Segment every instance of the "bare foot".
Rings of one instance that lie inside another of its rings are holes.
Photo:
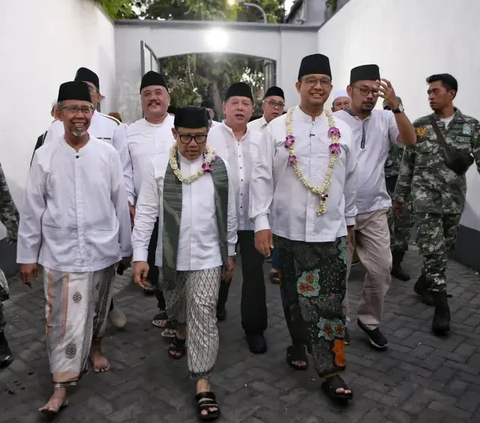
[[[306,368],[307,366],[307,362],[305,361],[294,361],[291,363],[295,366],[302,368]]]
[[[62,387],[63,388],[54,388],[54,391],[51,397],[45,406],[39,409],[40,412],[47,413],[57,414],[60,410],[62,408],[68,405],[67,395],[66,388]]]
[[[90,353],[90,358],[93,364],[93,369],[95,373],[104,372],[110,370],[110,364],[106,357],[102,355],[101,348],[101,343],[98,341],[94,341],[91,348]]]

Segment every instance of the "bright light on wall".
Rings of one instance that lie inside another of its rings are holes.
[[[224,29],[218,28],[213,28],[206,33],[206,43],[209,49],[216,51],[221,51],[225,49],[228,44],[228,33]]]

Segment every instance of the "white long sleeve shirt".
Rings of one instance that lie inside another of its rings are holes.
[[[101,270],[118,262],[123,257],[131,256],[131,233],[129,212],[119,153],[109,144],[91,137],[89,142],[77,152],[62,139],[56,140],[38,149],[33,160],[28,179],[20,221],[17,250],[17,263],[38,263],[47,268],[67,272],[91,272]]]
[[[88,132],[92,137],[106,142],[110,144],[119,152],[123,168],[123,173],[125,185],[127,192],[127,198],[133,205],[134,191],[132,169],[132,165],[127,145],[127,135],[126,126],[113,117],[105,115],[96,111],[93,114]],[[44,145],[54,140],[59,140],[64,138],[64,123],[56,119],[48,130],[44,141]]]
[[[127,130],[127,142],[132,162],[133,172],[133,178],[135,193],[135,200],[138,200],[141,186],[144,179],[148,174],[152,157],[156,155],[169,152],[170,148],[176,143],[171,130],[174,126],[174,117],[169,114],[161,124],[153,124],[149,122],[144,118],[132,123]]]
[[[353,137],[352,142],[357,152],[358,166],[357,198],[356,202],[359,215],[382,209],[387,209],[391,207],[392,203],[386,187],[384,167],[386,162],[391,144],[398,144],[399,132],[394,115],[391,111],[379,110],[374,109],[370,116],[363,120],[345,110],[334,113],[335,117],[344,121],[351,128]]]
[[[214,188],[212,174],[206,173],[191,184],[182,184],[182,210],[177,257],[177,271],[183,271],[203,270],[223,265],[221,255],[214,197]],[[162,241],[163,225],[163,197],[164,181],[169,159],[169,154],[156,155],[151,161],[150,171],[143,184],[137,204],[135,222],[132,239],[134,252],[133,261],[147,261],[149,242],[157,216],[159,216],[159,235],[156,253],[156,265],[161,267],[163,260],[163,245]],[[237,228],[234,192],[228,165],[226,164],[229,177],[227,228],[228,256],[233,256],[235,252],[235,246],[237,242]],[[198,172],[202,166],[203,160],[202,156],[196,160],[190,161],[179,155],[179,165],[183,176],[188,177]]]
[[[221,125],[210,129],[207,141],[208,145],[214,148],[219,156],[225,159],[229,164],[232,176],[233,185],[235,190],[237,211],[237,222],[239,231],[254,230],[254,226],[249,217],[249,195],[254,159],[254,155],[252,151],[252,146],[261,142],[262,134],[247,128],[245,135],[239,140],[236,139],[232,129],[223,122]]]
[[[252,121],[247,124],[248,128],[253,131],[259,132],[263,135],[265,134],[268,123],[263,115],[261,118]]]
[[[351,129],[341,120],[336,118],[336,126],[341,132],[341,154],[336,161],[326,203],[327,211],[322,215],[317,215],[320,198],[307,189],[302,183],[291,166],[287,165],[289,153],[285,146],[286,132],[286,114],[272,121],[267,128],[266,136],[258,146],[257,159],[252,172],[251,186],[250,215],[255,223],[255,232],[270,228],[274,234],[291,240],[307,242],[331,242],[347,234],[347,225],[354,225],[357,212],[355,200],[357,164],[355,150],[352,146]],[[315,187],[323,184],[330,159],[329,147],[331,140],[328,136],[329,125],[328,120],[324,113],[313,120],[297,106],[293,113],[293,133],[295,137],[294,148],[299,165],[307,181]]]

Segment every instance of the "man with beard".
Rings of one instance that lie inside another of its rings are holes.
[[[343,110],[350,107],[351,101],[350,97],[348,95],[347,91],[344,89],[340,89],[335,92],[333,98],[332,107],[332,111],[335,112]]]
[[[447,295],[446,277],[447,263],[447,253],[454,248],[459,224],[465,205],[467,184],[465,174],[474,160],[480,174],[480,126],[478,120],[464,114],[454,106],[453,102],[458,90],[458,81],[451,74],[438,74],[427,77],[428,89],[428,98],[433,114],[418,119],[414,124],[417,136],[417,144],[405,150],[395,193],[395,209],[398,215],[403,213],[409,199],[413,202],[413,217],[417,225],[417,243],[420,253],[424,259],[422,273],[414,288],[415,292],[422,297],[424,302],[435,307],[432,329],[433,333],[439,336],[445,336],[450,331],[450,312]]]
[[[121,262],[124,267],[128,267],[132,253],[130,219],[122,165],[119,154],[114,147],[89,135],[88,130],[94,110],[88,85],[83,82],[66,82],[60,86],[58,98],[59,117],[64,125],[64,136],[45,145],[36,152],[29,174],[20,221],[17,251],[17,260],[24,283],[31,284],[38,274],[37,262],[43,267],[43,276],[46,301],[46,335],[54,392],[49,401],[40,411],[50,414],[57,414],[60,409],[67,405],[67,387],[76,384],[84,371],[90,358],[95,372],[104,372],[110,369],[109,361],[102,355],[102,337],[106,327],[108,308],[111,302],[111,286],[114,279],[116,263]]]
[[[172,132],[174,124],[174,116],[168,113],[170,105],[170,97],[165,78],[157,72],[149,71],[142,78],[140,88],[140,95],[143,112],[145,117],[131,124],[127,130],[127,137],[128,149],[131,157],[133,169],[134,193],[135,201],[138,200],[142,183],[148,174],[150,160],[154,155],[168,152],[175,142]],[[153,325],[162,329],[162,336],[173,337],[175,333],[173,323],[168,321],[165,300],[159,284],[159,274],[158,269],[155,265],[155,256],[158,234],[158,222],[157,220],[152,233],[148,250],[148,257],[149,271],[148,280],[153,288],[156,296],[159,313],[154,316],[152,320]]]
[[[357,323],[360,329],[368,336],[370,344],[377,349],[384,349],[388,347],[388,341],[380,331],[379,326],[382,320],[384,299],[391,282],[392,255],[390,249],[390,235],[387,216],[392,202],[387,191],[384,173],[384,167],[391,144],[401,143],[405,145],[413,145],[416,141],[415,130],[405,114],[402,103],[398,101],[391,83],[385,79],[381,80],[378,65],[363,65],[351,70],[350,85],[346,88],[351,101],[351,109],[335,112],[335,116],[345,121],[352,128],[354,144],[358,153],[358,179],[356,204],[358,211],[355,224],[354,241],[349,246],[349,262],[351,262],[355,246],[361,262],[367,272],[357,314],[358,318]],[[392,112],[374,109],[379,96],[385,99]],[[345,299],[345,310],[348,318],[348,294]]]
[[[251,182],[250,216],[255,222],[255,246],[266,257],[274,245],[279,257],[282,301],[287,325],[293,342],[287,351],[287,364],[297,370],[304,370],[308,367],[305,347],[312,353],[316,372],[323,379],[322,388],[331,399],[343,401],[352,399],[352,393],[340,376],[346,367],[344,338],[345,330],[345,317],[341,307],[346,290],[347,254],[346,250],[347,238],[355,221],[356,158],[350,130],[344,122],[336,118],[324,107],[332,89],[332,74],[328,57],[318,53],[304,58],[300,66],[296,87],[301,97],[300,105],[288,110],[287,114],[272,121],[268,127],[266,137],[260,142]]]
[[[100,84],[98,75],[89,69],[82,67],[77,70],[74,81],[83,81],[88,85],[91,95],[91,101],[94,107],[94,110],[88,131],[94,138],[107,142],[116,148],[120,155],[123,167],[124,180],[127,191],[127,196],[130,206],[132,212],[133,208],[133,191],[132,168],[126,142],[126,127],[114,118],[101,113],[96,110],[98,105],[102,98],[100,91]],[[64,124],[60,119],[53,122],[47,132],[42,145],[37,144],[35,150],[41,146],[50,142],[63,139],[64,133]],[[113,300],[112,301],[108,318],[111,324],[120,329],[124,328],[127,322],[125,315],[118,307],[114,307]]]
[[[268,325],[268,319],[266,301],[266,290],[263,269],[264,257],[255,249],[254,240],[254,227],[248,215],[250,182],[255,160],[255,152],[251,146],[258,144],[262,138],[262,134],[251,130],[247,125],[252,115],[254,102],[251,89],[245,82],[239,82],[229,86],[223,105],[223,111],[225,118],[222,125],[212,128],[208,137],[208,142],[217,152],[219,156],[227,160],[231,170],[233,184],[236,196],[238,239],[241,254],[242,274],[243,278],[241,308],[242,326],[245,332],[250,351],[256,354],[262,354],[266,352],[267,346],[264,333]],[[230,280],[225,280],[221,286],[218,308],[219,319],[224,318],[226,312],[225,308]]]
[[[275,85],[267,90],[263,103],[263,110],[264,114],[261,118],[251,121],[248,125],[249,129],[260,132],[265,136],[267,125],[274,119],[282,115],[285,107],[285,100],[284,91]],[[269,277],[271,282],[275,284],[279,284],[278,269],[279,269],[278,256],[274,249],[272,252],[272,266]]]

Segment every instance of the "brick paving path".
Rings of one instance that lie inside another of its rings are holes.
[[[228,305],[228,321],[220,323],[221,344],[217,367],[212,382],[222,407],[223,417],[219,422],[232,423],[329,423],[342,422],[387,423],[428,422],[443,423],[480,422],[480,277],[473,271],[455,262],[449,262],[449,291],[453,296],[451,302],[453,331],[447,339],[441,340],[429,334],[433,310],[420,303],[412,292],[413,282],[404,283],[394,280],[387,298],[383,330],[391,343],[387,352],[378,352],[371,349],[366,340],[356,328],[354,315],[350,327],[352,342],[347,348],[348,369],[345,378],[354,391],[355,399],[347,409],[329,402],[319,390],[320,383],[311,366],[307,372],[295,372],[285,364],[285,352],[289,339],[283,317],[278,287],[268,284],[269,328],[267,334],[269,349],[264,356],[251,356],[244,340],[239,317],[240,281],[238,268]],[[149,321],[155,312],[156,302],[130,283],[128,275],[116,280],[116,304],[126,312],[128,319],[127,329],[120,333],[109,327],[105,341],[105,351],[112,363],[112,371],[101,375],[87,374],[71,397],[71,403],[56,420],[60,422],[96,422],[185,423],[196,422],[193,400],[194,384],[186,377],[186,360],[172,361],[166,355],[167,344]],[[16,359],[9,368],[0,372],[0,422],[16,422],[27,423],[39,421],[37,410],[48,398],[51,387],[44,338],[44,302],[40,284],[36,285],[32,291],[18,283],[13,283],[13,300],[6,303],[7,333]],[[359,297],[363,272],[357,266],[352,272],[350,295],[353,311]],[[406,265],[414,276],[419,274],[420,262],[416,250],[407,255]]]

